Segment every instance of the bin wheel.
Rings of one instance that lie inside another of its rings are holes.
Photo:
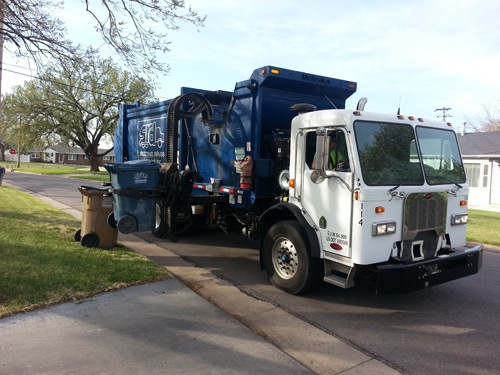
[[[137,222],[135,218],[131,215],[125,215],[119,219],[117,225],[118,231],[124,234],[128,234],[131,233],[135,231],[137,227]]]
[[[117,223],[115,219],[114,212],[112,212],[108,215],[107,219],[108,225],[112,228],[114,229],[117,228]]]
[[[81,229],[79,229],[75,232],[74,237],[74,238],[76,242],[80,242],[81,240]]]
[[[81,245],[85,247],[93,248],[94,247],[98,247],[100,242],[99,237],[97,234],[91,232],[86,234],[81,238]]]

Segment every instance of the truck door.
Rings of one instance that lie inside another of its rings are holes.
[[[311,181],[311,175],[314,170],[315,162],[316,134],[314,130],[307,132],[303,138],[303,144],[297,143],[297,147],[304,147],[303,159],[300,166],[302,170],[302,180],[300,186],[300,196],[302,204],[307,214],[320,232],[322,253],[325,258],[332,254],[345,257],[351,257],[350,244],[351,239],[352,205],[353,200],[352,196],[353,176],[349,165],[350,155],[344,130],[331,128],[328,132],[330,139],[330,156],[329,167],[326,171],[327,179],[321,183],[317,184]]]

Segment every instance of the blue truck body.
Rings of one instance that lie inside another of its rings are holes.
[[[276,190],[276,175],[286,162],[286,151],[278,156],[275,150],[287,147],[292,117],[296,115],[289,107],[298,103],[308,103],[319,109],[345,108],[346,99],[356,91],[357,83],[268,66],[254,70],[248,80],[237,82],[233,91],[212,91],[183,87],[179,97],[150,105],[122,105],[115,135],[115,157],[117,162],[132,160],[151,160],[160,164],[177,162],[181,171],[187,167],[195,172],[195,186],[192,195],[206,195],[213,191],[214,184],[221,194],[228,193],[232,195],[237,188],[243,198],[231,201],[232,205],[249,209],[258,198],[271,198]],[[239,164],[246,155],[251,156],[253,163],[252,185],[250,189],[241,189]],[[211,114],[205,119],[196,112],[189,114],[189,108],[197,105],[201,107],[209,105]],[[178,117],[169,120],[169,112],[175,104],[180,106]],[[176,99],[183,97],[187,98],[180,105]],[[192,103],[193,94],[199,103]]]

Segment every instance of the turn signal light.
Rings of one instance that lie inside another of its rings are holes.
[[[289,186],[290,188],[294,188],[295,182],[295,180],[294,179],[290,179],[289,182]]]
[[[377,213],[381,213],[385,212],[385,208],[381,206],[379,206],[375,208],[375,212]]]
[[[460,206],[466,206],[467,205],[467,201],[463,200],[460,201]]]

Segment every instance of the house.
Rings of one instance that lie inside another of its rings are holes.
[[[476,206],[500,205],[500,131],[495,132],[484,132],[459,134],[458,138],[468,182],[470,187],[469,198],[469,206]]]
[[[42,151],[40,157],[44,162],[67,164],[90,165],[89,161],[82,150],[76,147],[62,146],[51,146]],[[114,151],[110,151],[106,156],[100,158],[99,165],[102,165],[106,163],[114,163]],[[99,149],[99,153],[102,153],[106,151],[105,149]]]

